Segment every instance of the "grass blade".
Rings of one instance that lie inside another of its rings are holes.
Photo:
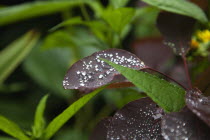
[[[33,31],[31,31],[27,33],[22,37],[15,41],[7,47],[1,52],[0,53],[0,84],[4,83],[3,82],[12,72],[20,63],[29,53],[38,40],[39,36],[39,34]]]
[[[18,126],[18,125],[4,117],[0,115],[0,130],[1,130],[19,140],[30,140],[30,138],[28,138]]]
[[[50,139],[68,120],[81,108],[93,97],[98,93],[106,87],[102,87],[84,96],[75,102],[66,109],[59,115],[55,118],[50,123],[47,127],[44,134],[43,139],[46,140]]]
[[[46,102],[48,98],[48,95],[45,95],[40,101],[37,107],[34,120],[34,126],[32,128],[33,136],[36,138],[42,137],[41,136],[45,127],[44,110],[45,112]]]

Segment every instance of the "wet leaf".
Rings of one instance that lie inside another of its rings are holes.
[[[113,67],[118,71],[124,76],[137,87],[142,90],[154,101],[162,108],[167,112],[175,112],[179,111],[184,107],[185,103],[184,98],[185,94],[185,90],[179,86],[169,82],[156,76],[156,75],[141,71],[139,71],[122,66],[116,64],[109,61],[105,59],[102,60],[104,61]]]
[[[141,0],[149,4],[157,7],[163,10],[179,14],[191,17],[198,20],[203,23],[208,21],[208,20],[204,12],[196,5],[186,0]]]
[[[185,55],[187,52],[189,48],[189,42],[190,42],[193,30],[193,25],[194,27],[195,20],[189,17],[184,16],[167,12],[161,12],[158,17],[157,20],[157,26],[159,30],[164,37],[165,41],[165,44],[172,48],[176,54],[181,55]]]
[[[96,140],[99,136],[98,133],[102,135],[101,139],[114,140],[112,139],[118,140],[116,139],[124,140],[145,139],[156,139],[160,140],[163,139],[161,135],[160,121],[163,114],[162,110],[150,99],[148,98],[143,98],[129,103],[123,107],[123,108],[116,112],[114,116],[103,120],[99,123],[91,137],[92,140]]]
[[[73,65],[71,67],[68,71],[64,79],[63,84],[64,88],[67,89],[94,89],[103,85],[105,85],[111,82],[123,82],[127,81],[124,77],[119,74],[116,70],[104,62],[99,59],[100,58],[104,58],[112,62],[128,67],[138,70],[139,70],[146,67],[142,61],[138,58],[135,55],[123,50],[117,49],[107,49],[109,50],[100,51],[95,53],[90,56],[84,58],[77,62]]]
[[[185,109],[184,111],[173,113],[168,114],[164,116],[163,116],[161,124],[162,134],[165,139],[166,140],[188,140],[186,139],[193,140],[208,140],[210,136],[210,128],[205,124],[195,115],[188,109]]]
[[[202,95],[201,96],[202,92],[197,89],[191,89],[193,90],[188,90],[186,96],[186,103],[187,107],[201,119],[207,124],[210,126],[210,97],[206,97]]]

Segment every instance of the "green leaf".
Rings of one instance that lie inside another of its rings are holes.
[[[106,87],[102,87],[84,96],[75,102],[66,109],[59,115],[50,122],[50,123],[47,127],[45,131],[43,139],[46,140],[50,139],[68,120],[81,108],[93,97],[98,93]]]
[[[38,40],[39,36],[39,34],[33,31],[30,31],[22,37],[15,41],[7,47],[1,52],[0,53],[0,84],[4,83],[3,82],[12,72],[21,62],[29,53]]]
[[[48,98],[48,95],[45,95],[40,101],[37,107],[34,120],[34,124],[32,128],[33,136],[36,138],[40,138],[45,128],[45,124],[44,113],[46,105],[46,102]]]
[[[135,9],[131,8],[120,8],[116,9],[108,9],[105,11],[104,11],[103,15],[103,19],[109,24],[114,31],[120,35],[123,30],[127,24],[128,25],[131,22],[135,14]]]
[[[24,63],[23,67],[26,73],[36,82],[41,86],[43,87],[49,91],[49,90],[54,94],[58,94],[56,95],[64,98],[68,98],[72,94],[66,94],[70,92],[65,90],[64,90],[62,86],[63,77],[65,74],[69,66],[69,61],[73,59],[71,55],[71,51],[67,48],[57,48],[44,51],[41,50],[39,46],[38,46],[33,49],[33,50],[24,62]]]
[[[185,95],[185,90],[182,88],[163,79],[161,79],[156,76],[145,72],[139,71],[125,67],[115,64],[107,60],[103,59],[101,59],[113,67],[123,75],[137,87],[141,89],[155,102],[167,112],[175,112],[179,111],[183,108],[185,104],[185,99],[184,101]]]
[[[0,115],[0,130],[1,130],[10,135],[14,137],[15,138],[16,138],[20,140],[30,140],[23,132],[18,126],[18,125],[4,117]]]
[[[119,8],[124,6],[130,1],[128,0],[109,0],[111,5],[115,8]]]
[[[77,6],[83,3],[91,4],[92,3],[87,0],[74,0],[70,1],[38,1],[19,5],[2,8],[0,10],[0,25],[3,25],[11,23],[18,21],[23,20],[34,17],[41,16],[54,13],[57,12],[63,11],[65,9],[72,7]]]
[[[191,17],[196,19],[203,23],[208,22],[208,20],[204,12],[196,5],[186,0],[141,0],[151,5],[159,8],[163,10],[179,14]]]

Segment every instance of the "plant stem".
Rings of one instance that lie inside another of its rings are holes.
[[[83,17],[84,15],[85,20],[90,21],[90,18],[84,4],[81,4],[80,6]]]
[[[158,73],[166,77],[172,81],[180,86],[186,90],[186,88],[181,84],[177,81],[169,76],[159,71],[149,67],[148,67],[144,69],[148,69]]]
[[[191,90],[192,86],[191,81],[189,73],[188,64],[187,66],[186,56],[185,58],[184,54],[182,54],[182,58],[184,66],[185,72],[188,82],[189,87]]]

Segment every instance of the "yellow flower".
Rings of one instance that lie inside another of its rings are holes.
[[[198,40],[192,39],[190,43],[191,47],[191,48],[195,49],[198,48],[199,44],[197,41]]]
[[[210,41],[210,31],[209,30],[206,30],[202,31],[198,31],[197,34],[198,38],[205,43]]]

